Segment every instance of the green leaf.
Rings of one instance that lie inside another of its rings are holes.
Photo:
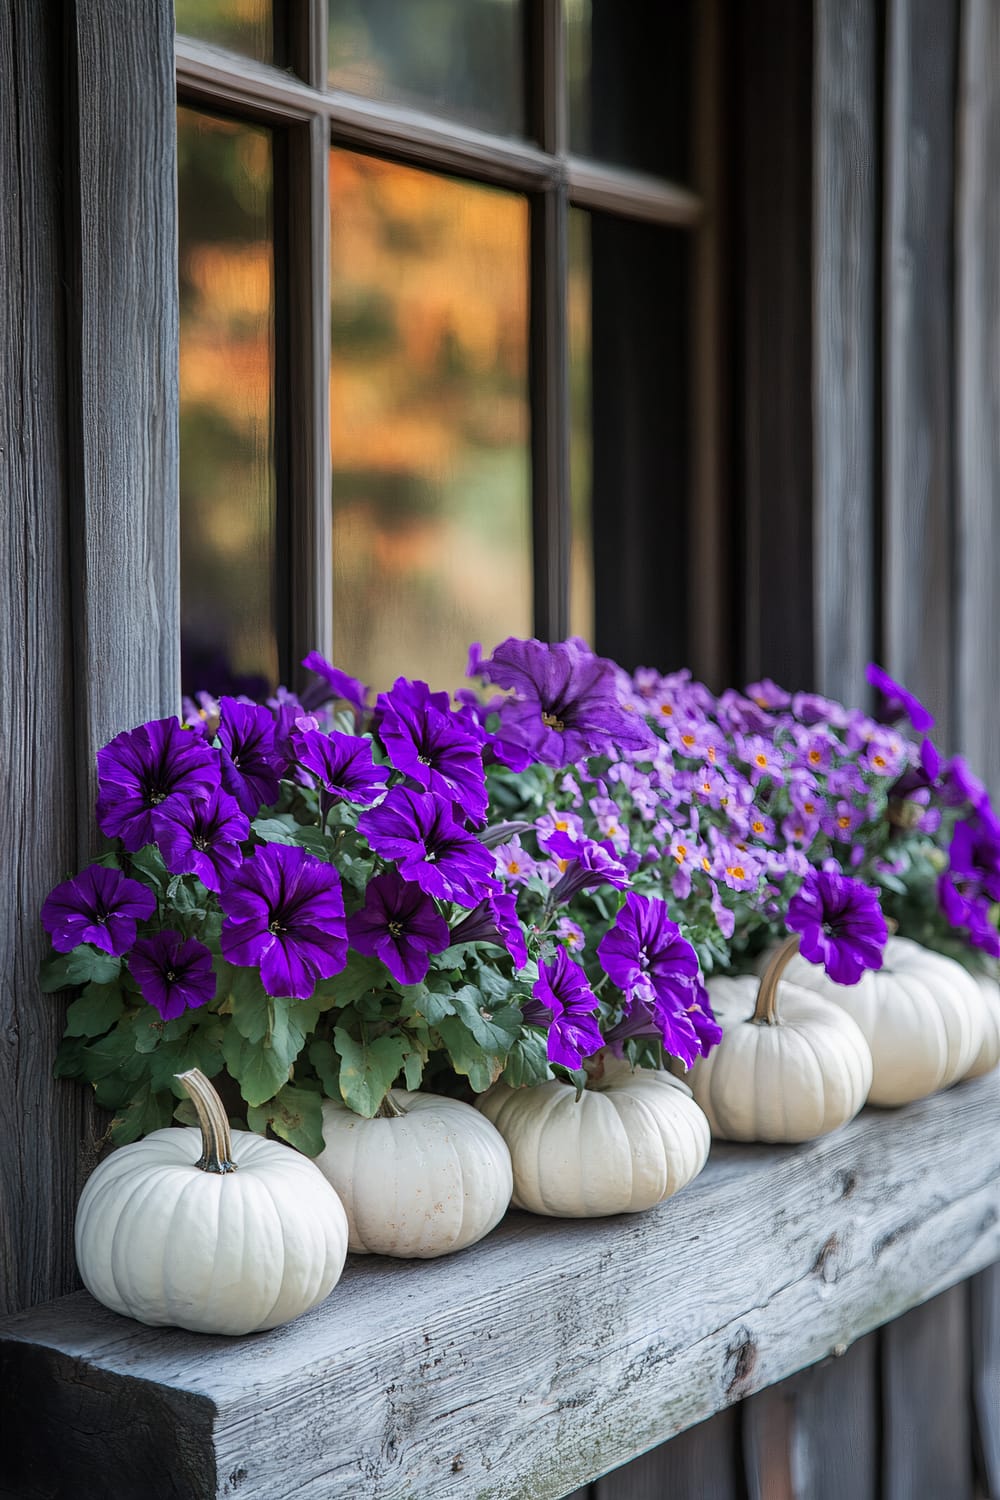
[[[541,1028],[530,1027],[522,1031],[509,1052],[502,1080],[511,1087],[533,1086],[550,1079],[552,1075],[547,1058],[547,1041],[545,1032]]]
[[[52,1074],[56,1078],[76,1078],[81,1079],[87,1077],[86,1070],[85,1045],[83,1039],[78,1037],[64,1037],[59,1044]]]
[[[172,1095],[154,1092],[146,1082],[138,1089],[125,1110],[116,1116],[110,1129],[110,1138],[113,1145],[122,1146],[156,1130],[170,1125],[174,1104]]]
[[[177,1040],[165,1041],[150,1058],[149,1069],[151,1085],[156,1090],[168,1090],[178,1098],[184,1095],[183,1087],[176,1080],[176,1074],[198,1067],[208,1078],[216,1076],[224,1066],[222,1050],[226,1027],[219,1018],[212,1018],[211,1023],[192,1029],[189,1034]]]
[[[130,867],[128,873],[143,880],[157,890],[163,892],[171,878],[167,871],[158,847],[154,844],[150,844],[128,857]]]
[[[404,1066],[404,1076],[406,1088],[411,1091],[415,1091],[419,1089],[422,1080],[426,1056],[426,1051],[413,1050],[406,1056]]]
[[[192,1026],[192,1016],[190,1012],[184,1012],[181,1016],[165,1022],[156,1009],[149,1005],[143,1005],[130,1019],[135,1050],[141,1054],[151,1054],[164,1042],[175,1041],[185,1036]]]
[[[104,985],[90,983],[79,997],[67,1008],[66,1035],[70,1037],[97,1037],[109,1030],[120,1018],[124,1009],[124,1002],[121,990],[118,984]]]
[[[317,1093],[288,1084],[283,1087],[274,1098],[262,1105],[250,1108],[248,1112],[248,1123],[251,1130],[264,1135],[268,1126],[280,1137],[310,1157],[318,1156],[324,1147],[321,1098]]]
[[[402,1013],[406,1018],[424,1022],[428,1025],[436,1025],[441,1019],[455,1013],[450,987],[439,990],[425,984],[402,987],[403,1003]]]
[[[236,1028],[248,1041],[259,1042],[267,1035],[271,1022],[270,1012],[271,998],[265,992],[258,971],[254,968],[231,968],[228,1001],[224,1008],[231,1015]]]
[[[481,1049],[493,1057],[506,1056],[522,1025],[521,1011],[515,1006],[503,1003],[495,1010],[491,1009],[484,994],[475,985],[466,985],[454,992],[451,997],[454,1011],[468,1029]]]
[[[499,1075],[499,1068],[495,1068],[494,1060],[485,1056],[481,1047],[476,1042],[463,1022],[457,1016],[447,1017],[438,1024],[437,1031],[446,1049],[454,1070],[467,1077],[473,1090],[478,1093],[485,1092]]]
[[[289,1065],[273,1048],[249,1041],[232,1025],[226,1028],[222,1051],[224,1060],[230,1073],[239,1083],[243,1099],[250,1106],[260,1105],[271,1099],[288,1080]]]
[[[335,1006],[348,1006],[370,990],[380,990],[386,986],[390,977],[385,967],[379,959],[350,950],[345,968],[339,974],[318,983],[313,999],[320,1002],[322,1010]]]
[[[86,1064],[86,1076],[94,1082],[120,1073],[127,1078],[138,1078],[144,1072],[147,1065],[144,1058],[136,1052],[130,1019],[126,1016],[106,1035],[87,1046],[85,1054]]]
[[[280,843],[303,848],[317,857],[329,863],[333,860],[335,849],[334,843],[318,826],[298,824],[290,814],[284,814],[271,818],[258,818],[251,823],[252,830],[267,843]]]
[[[320,1080],[327,1098],[337,1099],[341,1098],[339,1085],[340,1063],[338,1055],[330,1042],[318,1039],[309,1044],[308,1057]]]
[[[41,987],[44,993],[51,993],[68,988],[75,988],[89,983],[108,984],[117,978],[121,970],[121,960],[118,956],[104,953],[84,943],[67,954],[61,955],[44,963],[41,968]]]
[[[346,1104],[357,1113],[369,1118],[374,1116],[381,1102],[399,1074],[408,1048],[406,1040],[400,1035],[384,1035],[369,1041],[356,1041],[342,1026],[335,1029],[335,1047],[341,1059],[339,1083],[340,1093]]]

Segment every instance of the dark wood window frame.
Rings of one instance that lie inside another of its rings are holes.
[[[288,303],[279,327],[278,359],[285,375],[285,406],[296,418],[276,440],[287,457],[277,481],[283,533],[288,543],[287,575],[286,670],[313,646],[333,654],[331,471],[328,390],[330,277],[328,153],[336,145],[527,195],[530,219],[530,389],[534,630],[541,638],[558,639],[568,634],[570,557],[569,368],[567,297],[569,210],[576,207],[647,224],[684,228],[701,236],[695,264],[690,412],[692,459],[688,503],[693,520],[686,570],[698,583],[691,591],[689,639],[695,668],[706,673],[718,669],[723,637],[719,559],[719,492],[718,227],[708,207],[716,187],[715,138],[705,103],[718,94],[718,18],[716,0],[696,8],[696,192],[658,178],[575,156],[569,151],[568,94],[564,85],[566,42],[562,0],[526,0],[527,141],[491,134],[423,111],[376,102],[327,86],[327,0],[289,0],[281,50],[290,65],[285,71],[179,35],[175,41],[178,101],[276,128],[283,135],[275,182],[283,162],[285,223]]]

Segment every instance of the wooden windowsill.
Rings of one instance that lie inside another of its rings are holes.
[[[861,1335],[1000,1258],[1000,1082],[995,1074],[897,1112],[867,1110],[849,1126],[822,1141],[796,1148],[715,1147],[704,1174],[674,1200],[647,1214],[592,1221],[556,1221],[514,1212],[480,1246],[428,1263],[355,1258],[325,1305],[284,1329],[235,1341],[143,1327],[106,1311],[81,1292],[0,1322],[4,1439],[0,1449],[0,1494],[177,1497],[239,1496],[239,1500],[360,1500],[557,1497],[764,1386],[842,1350]]]

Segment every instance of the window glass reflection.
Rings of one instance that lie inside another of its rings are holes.
[[[262,62],[277,62],[281,60],[275,57],[273,16],[271,0],[175,0],[175,22],[177,33],[223,47]]]
[[[510,633],[531,633],[531,547],[527,365],[528,219],[525,199],[336,149],[331,153],[332,329],[331,411],[333,468],[335,654],[338,666],[382,689],[402,672],[451,689],[461,684],[469,641],[491,646]]]
[[[178,112],[179,275],[181,323],[180,352],[180,451],[182,674],[185,690],[255,692],[276,681],[278,673],[276,618],[276,517],[274,447],[274,318],[271,133],[181,108]]]
[[[523,21],[521,0],[390,0],[329,0],[329,84],[372,98],[401,103],[460,118],[481,128],[516,135],[524,132]]]

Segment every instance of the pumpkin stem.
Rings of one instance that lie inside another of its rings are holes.
[[[890,937],[894,936],[898,933],[899,925],[898,920],[891,916],[887,916],[885,919],[887,931]]]
[[[408,1112],[394,1100],[390,1092],[385,1095],[376,1112],[375,1118],[401,1118]]]
[[[201,1170],[222,1175],[236,1171],[237,1167],[232,1158],[232,1147],[229,1121],[220,1097],[207,1077],[196,1067],[185,1072],[175,1075],[191,1099],[197,1112],[202,1135],[203,1153],[195,1165]]]
[[[786,939],[774,952],[765,969],[760,981],[755,1008],[750,1020],[755,1024],[768,1025],[780,1024],[777,1012],[777,989],[778,983],[787,965],[799,950],[799,936],[795,935]]]

